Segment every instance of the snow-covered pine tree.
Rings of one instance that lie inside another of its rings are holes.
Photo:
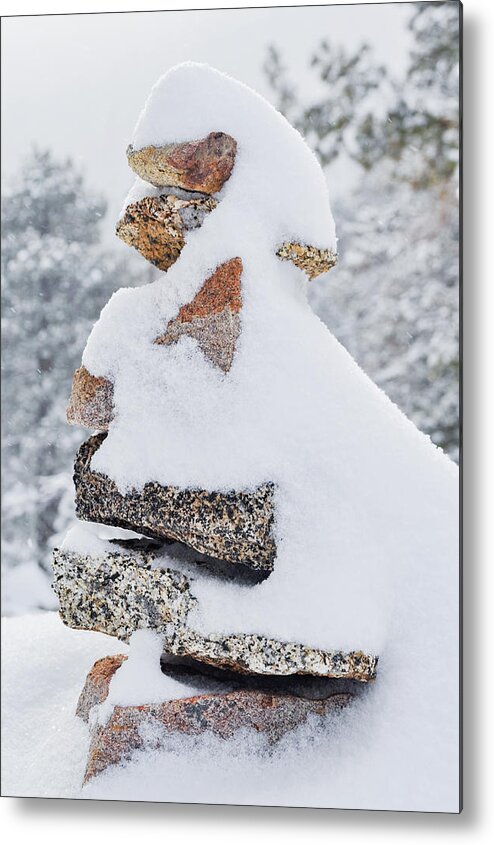
[[[406,183],[396,183],[389,176],[389,162],[373,169],[359,192],[359,205],[336,208],[336,217],[341,220],[339,246],[340,262],[332,272],[331,284],[323,277],[314,281],[309,288],[309,297],[313,308],[370,376],[422,431],[426,433],[454,459],[458,461],[458,414],[459,332],[458,309],[458,210],[453,186],[416,191]]]
[[[36,567],[47,570],[53,533],[64,529],[71,510],[72,490],[70,474],[66,470],[81,439],[81,430],[66,426],[65,405],[70,392],[72,374],[79,361],[88,331],[111,293],[123,283],[123,262],[98,248],[101,220],[105,212],[105,203],[86,189],[82,178],[70,161],[57,162],[49,152],[34,151],[16,179],[4,190],[2,209],[2,362],[3,388],[2,419],[4,568],[24,566],[23,582],[41,583]],[[34,587],[31,596],[18,597],[10,595],[7,578],[6,600],[14,606],[42,603],[41,593]]]
[[[337,210],[340,261],[329,277],[313,282],[309,295],[314,309],[365,370],[421,429],[457,461],[459,448],[458,404],[459,344],[459,220],[457,195],[459,146],[459,3],[419,3],[412,11],[409,23],[413,44],[406,76],[403,81],[392,80],[377,68],[367,48],[358,56],[349,57],[323,42],[310,60],[326,90],[311,104],[298,102],[295,90],[284,74],[282,62],[276,50],[271,51],[267,74],[281,106],[287,108],[291,119],[308,139],[323,163],[329,164],[342,154],[359,162],[363,168],[358,187]],[[350,92],[346,99],[338,96],[341,88]],[[379,100],[380,109],[371,108]]]

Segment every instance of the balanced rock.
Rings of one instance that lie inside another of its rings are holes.
[[[122,217],[117,223],[116,233],[124,242],[138,250],[142,256],[161,270],[166,271],[178,258],[185,244],[186,233],[200,226],[206,215],[216,207],[217,203],[215,199],[209,196],[176,190],[172,193],[164,192],[158,196],[148,196],[128,205]]]
[[[316,277],[328,271],[337,264],[337,256],[331,249],[322,249],[294,242],[284,242],[281,247],[277,250],[277,256],[283,260],[288,260],[304,271],[311,280]]]
[[[79,424],[93,430],[106,431],[113,417],[113,383],[106,378],[94,376],[83,366],[76,370],[73,377],[71,393],[66,411],[67,421],[71,424]]]
[[[157,552],[113,553],[93,557],[68,550],[56,550],[53,562],[55,591],[59,597],[61,618],[68,627],[100,631],[127,642],[134,631],[147,627],[163,634],[163,653],[193,661],[205,667],[212,666],[242,674],[279,677],[294,676],[309,676],[367,682],[375,679],[378,658],[360,651],[328,651],[248,633],[204,636],[191,629],[187,618],[190,610],[198,605],[194,592],[194,580],[170,568],[168,555],[166,568],[160,570]]]
[[[378,660],[376,656],[359,651],[348,652],[323,650],[296,643],[289,643],[255,634],[238,634],[226,636],[212,635],[205,637],[187,628],[183,627],[164,639],[164,651],[175,656],[183,656],[210,665],[230,669],[239,673],[279,676],[302,675],[359,681],[364,683],[375,679]]]
[[[145,736],[151,732],[153,749],[165,749],[170,734],[195,735],[209,733],[227,740],[239,729],[249,729],[262,734],[271,745],[302,724],[311,716],[322,717],[332,713],[336,714],[353,700],[351,693],[337,693],[325,699],[313,700],[285,694],[280,695],[245,689],[230,692],[196,695],[191,697],[150,704],[124,706],[116,705],[105,725],[93,724],[88,761],[84,778],[85,783],[111,765],[116,765],[128,760],[133,752],[145,746]],[[97,662],[89,674],[77,707],[77,712],[86,722],[89,718],[90,703],[99,704],[106,698],[111,678],[125,658],[119,655]]]
[[[222,132],[212,132],[204,139],[182,143],[174,143],[161,146],[149,146],[136,150],[131,145],[127,150],[128,162],[133,171],[145,181],[157,187],[175,186],[188,190],[212,194],[218,192],[230,176],[234,164],[237,146],[235,139]]]
[[[144,628],[165,631],[170,623],[182,626],[185,622],[189,611],[197,602],[191,594],[188,579],[178,572],[167,569],[153,569],[153,556],[150,552],[126,553],[117,552],[95,557],[60,549],[55,549],[52,564],[54,575],[53,588],[59,600],[61,620],[70,628],[98,631],[127,642],[134,631]]]
[[[144,535],[162,540],[176,540],[202,553],[221,560],[243,564],[255,570],[272,571],[277,548],[272,533],[274,514],[274,484],[267,482],[251,490],[220,492],[161,485],[151,481],[141,489],[122,494],[108,476],[91,470],[91,459],[107,435],[101,433],[90,438],[79,448],[74,465],[74,481],[76,493],[76,514],[80,519],[128,529]]]
[[[176,342],[184,335],[194,338],[204,354],[211,362],[226,372],[230,369],[234,356],[236,343],[240,333],[241,287],[242,261],[237,257],[219,266],[203,285],[192,301],[181,308],[176,318],[168,323],[165,333],[156,338],[155,343],[168,345]]]

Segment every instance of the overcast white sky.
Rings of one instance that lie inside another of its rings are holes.
[[[7,177],[15,171],[33,144],[51,149],[59,156],[70,156],[85,172],[89,186],[100,188],[111,204],[105,223],[106,237],[112,237],[116,217],[133,178],[124,155],[135,123],[152,85],[171,65],[187,60],[208,62],[260,91],[268,100],[272,96],[261,70],[269,43],[277,44],[300,91],[310,93],[315,78],[307,69],[309,55],[323,37],[353,50],[365,41],[371,44],[377,60],[399,75],[404,71],[410,42],[406,30],[411,4],[391,4],[167,12],[3,18],[2,25],[2,172]],[[342,162],[329,173],[332,197],[347,190],[350,170]]]

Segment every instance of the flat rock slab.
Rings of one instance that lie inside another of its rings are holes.
[[[180,143],[174,143],[162,146],[148,146],[136,151],[131,145],[127,150],[128,162],[133,171],[145,181],[157,187],[175,186],[188,190],[211,194],[218,192],[230,176],[233,168],[237,147],[236,140],[224,132],[212,132],[204,139]]]
[[[113,399],[113,383],[105,377],[95,377],[83,366],[76,370],[73,377],[71,393],[66,411],[66,418],[70,425],[78,424],[93,430],[107,431],[114,414]]]
[[[111,765],[118,765],[129,759],[133,752],[144,747],[146,735],[152,735],[152,750],[165,749],[170,735],[177,734],[193,736],[210,733],[223,739],[231,738],[239,729],[250,729],[263,734],[271,745],[299,726],[311,716],[322,717],[332,713],[336,714],[352,700],[351,693],[339,693],[323,700],[310,700],[291,695],[277,695],[246,689],[232,692],[197,695],[187,698],[137,706],[115,706],[107,723],[103,726],[93,724],[87,767],[84,778],[85,783]],[[107,695],[111,677],[121,664],[123,655],[98,661],[89,674],[77,708],[78,714],[87,721],[89,716],[88,702],[101,703]]]
[[[213,635],[203,636],[188,628],[183,628],[164,638],[164,651],[174,656],[190,658],[201,663],[232,670],[238,673],[278,676],[308,675],[320,677],[368,682],[374,680],[376,676],[378,657],[359,651],[348,652],[323,650],[296,643],[290,643],[255,634]]]
[[[284,242],[281,247],[277,250],[277,255],[280,259],[290,261],[305,272],[311,280],[328,271],[337,264],[337,256],[331,249],[320,249],[316,247],[295,242]]]
[[[99,631],[127,642],[134,631],[144,628],[165,632],[168,624],[184,626],[189,611],[197,602],[191,594],[188,579],[178,572],[167,569],[152,569],[153,557],[150,553],[125,554],[116,552],[97,557],[56,549],[53,556],[53,588],[59,600],[61,620],[70,628]]]
[[[161,485],[155,482],[148,483],[140,490],[124,494],[120,493],[116,485],[108,476],[91,470],[91,459],[107,435],[103,432],[90,438],[79,448],[74,465],[74,474],[76,514],[79,519],[132,530],[140,534],[161,540],[176,540],[202,553],[221,560],[243,564],[255,570],[272,571],[276,552],[272,529],[274,514],[274,484],[266,483],[252,490],[224,492],[218,492]]]
[[[165,569],[159,569],[159,560],[154,552],[122,553],[114,552],[95,557],[63,549],[55,551],[53,562],[55,591],[59,599],[61,619],[70,627],[98,631],[127,641],[135,630],[150,628],[162,634],[163,652],[175,658],[189,659],[204,667],[210,666],[246,675],[281,677],[309,676],[363,682],[373,681],[376,676],[378,658],[360,651],[345,652],[324,650],[249,633],[203,635],[192,629],[188,618],[189,612],[198,605],[194,592],[194,578],[176,572],[167,565]]]
[[[203,353],[212,363],[227,373],[233,361],[237,340],[240,334],[240,320],[239,313],[242,307],[241,290],[241,277],[243,266],[240,258],[236,257],[220,265],[211,276],[207,278],[203,285],[192,301],[183,306],[176,317],[168,323],[166,331],[154,340],[156,344],[167,345],[177,342],[184,335],[195,339]]]
[[[168,270],[179,257],[186,241],[187,233],[201,225],[206,215],[216,207],[217,203],[212,197],[191,194],[187,197],[179,196],[169,193],[158,196],[145,197],[127,206],[122,217],[118,222],[116,228],[116,235],[127,244],[137,250],[147,260],[162,271]]]

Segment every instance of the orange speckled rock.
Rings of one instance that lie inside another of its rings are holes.
[[[204,694],[187,698],[137,706],[115,706],[107,723],[103,726],[94,726],[84,780],[84,784],[111,765],[117,765],[129,759],[133,752],[145,746],[145,737],[149,736],[154,750],[165,748],[169,734],[198,735],[209,732],[223,739],[231,738],[238,729],[250,729],[263,734],[270,744],[277,742],[282,736],[301,725],[311,716],[321,717],[337,712],[351,702],[352,693],[339,693],[322,700],[300,698],[294,695],[265,693],[258,690],[245,689],[224,693]]]
[[[174,186],[189,190],[210,194],[218,192],[230,176],[233,168],[237,146],[235,139],[222,132],[212,132],[205,139],[180,143],[175,143],[162,146],[148,146],[135,151],[130,145],[127,152],[129,166],[144,180],[157,187]]]
[[[116,228],[116,235],[128,245],[138,250],[143,257],[161,270],[166,271],[178,259],[185,244],[187,232],[200,226],[205,216],[216,207],[216,202],[213,198],[196,195],[184,196],[176,196],[172,194],[165,194],[158,197],[145,197],[127,206]]]
[[[235,353],[236,343],[240,333],[240,320],[239,313],[242,306],[241,289],[242,259],[236,257],[218,267],[207,280],[191,302],[181,308],[176,318],[169,322],[165,332],[153,341],[157,344],[166,345],[176,342],[184,335],[194,338],[204,354],[211,362],[226,372],[230,369]]]
[[[128,657],[123,654],[115,654],[117,655],[108,656],[96,661],[92,668],[87,676],[84,687],[79,697],[75,714],[87,722],[89,718],[89,713],[93,707],[100,704],[107,698],[111,679],[117,670]]]
[[[76,370],[73,377],[71,393],[66,411],[66,417],[69,424],[79,424],[94,430],[106,431],[113,417],[113,383],[106,378],[94,376],[83,366]]]

